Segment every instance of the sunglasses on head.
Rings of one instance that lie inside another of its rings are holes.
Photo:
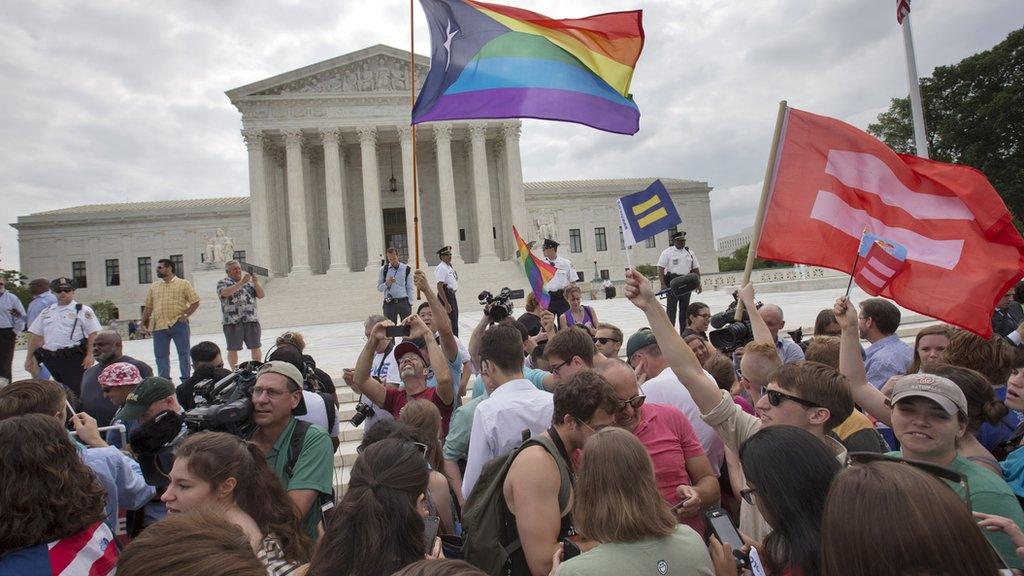
[[[909,465],[938,478],[959,485],[962,489],[961,499],[965,501],[969,509],[973,509],[971,503],[969,484],[966,476],[948,468],[934,464],[881,453],[865,452],[850,452],[847,457],[850,465],[876,462],[894,462]]]
[[[761,390],[763,396],[767,396],[770,405],[776,407],[780,405],[783,400],[787,400],[795,402],[809,408],[824,408],[820,404],[801,398],[787,394],[775,389],[769,389],[763,386]]]

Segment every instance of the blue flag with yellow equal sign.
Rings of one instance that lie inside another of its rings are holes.
[[[632,246],[680,224],[682,220],[671,199],[668,192],[660,180],[656,180],[646,190],[624,196],[617,201],[622,225],[624,242],[626,246]]]

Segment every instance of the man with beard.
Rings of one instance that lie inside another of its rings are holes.
[[[108,426],[118,407],[106,399],[99,381],[100,373],[107,367],[115,363],[124,362],[135,366],[143,379],[153,375],[152,368],[144,362],[123,354],[123,343],[120,334],[113,330],[103,330],[97,333],[93,342],[93,352],[96,363],[83,374],[80,400],[82,410],[97,420],[99,426]]]
[[[152,332],[154,353],[156,360],[159,377],[170,379],[170,341],[174,341],[178,356],[181,380],[186,381],[190,375],[189,356],[190,345],[189,341],[190,335],[189,318],[198,308],[200,299],[189,282],[176,276],[176,268],[174,262],[168,259],[160,259],[156,268],[157,275],[160,279],[149,287],[139,330],[143,336]],[[154,322],[150,329],[151,317]]]

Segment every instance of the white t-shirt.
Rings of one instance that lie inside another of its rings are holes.
[[[313,392],[303,390],[302,392],[304,401],[306,406],[306,414],[294,417],[298,420],[301,420],[320,427],[329,433],[332,438],[337,438],[340,431],[340,414],[337,407],[332,404],[330,408],[335,411],[334,426],[328,427],[327,406],[323,397]]]
[[[710,461],[717,474],[720,469],[724,460],[724,443],[711,426],[702,419],[700,411],[686,387],[680,382],[671,368],[665,368],[661,373],[647,380],[640,388],[649,402],[673,406],[681,410],[690,422]],[[703,371],[709,379],[714,380],[710,373]]]
[[[678,249],[671,245],[662,252],[657,265],[663,268],[666,273],[677,274],[687,274],[700,267],[698,260],[693,252],[687,248]]]

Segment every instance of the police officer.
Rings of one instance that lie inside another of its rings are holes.
[[[458,276],[451,265],[452,255],[452,246],[445,246],[436,252],[441,259],[435,270],[435,278],[437,282],[437,291],[439,300],[443,304],[451,322],[453,333],[458,338],[458,305],[456,295],[458,287]]]
[[[556,317],[569,309],[569,305],[565,298],[564,291],[569,285],[577,280],[578,274],[569,259],[557,256],[557,250],[560,244],[552,239],[545,239],[543,245],[543,254],[546,260],[556,268],[556,274],[544,287],[550,296],[550,304],[548,308]]]
[[[56,294],[57,302],[42,311],[29,328],[31,335],[24,368],[34,375],[38,373],[40,363],[44,364],[55,379],[79,396],[81,392],[81,381],[85,370],[93,365],[93,339],[101,327],[92,308],[74,301],[75,286],[70,279],[61,276],[50,283],[51,290]]]
[[[665,249],[660,256],[658,262],[659,279],[662,291],[667,289],[673,279],[679,276],[691,273],[700,274],[699,262],[690,248],[686,247],[686,231],[678,231],[671,236],[673,245]],[[686,329],[687,317],[686,313],[690,300],[690,292],[678,299],[669,291],[666,300],[667,315],[674,325],[678,314],[679,329],[681,333]],[[696,290],[699,294],[702,290],[699,282]]]

